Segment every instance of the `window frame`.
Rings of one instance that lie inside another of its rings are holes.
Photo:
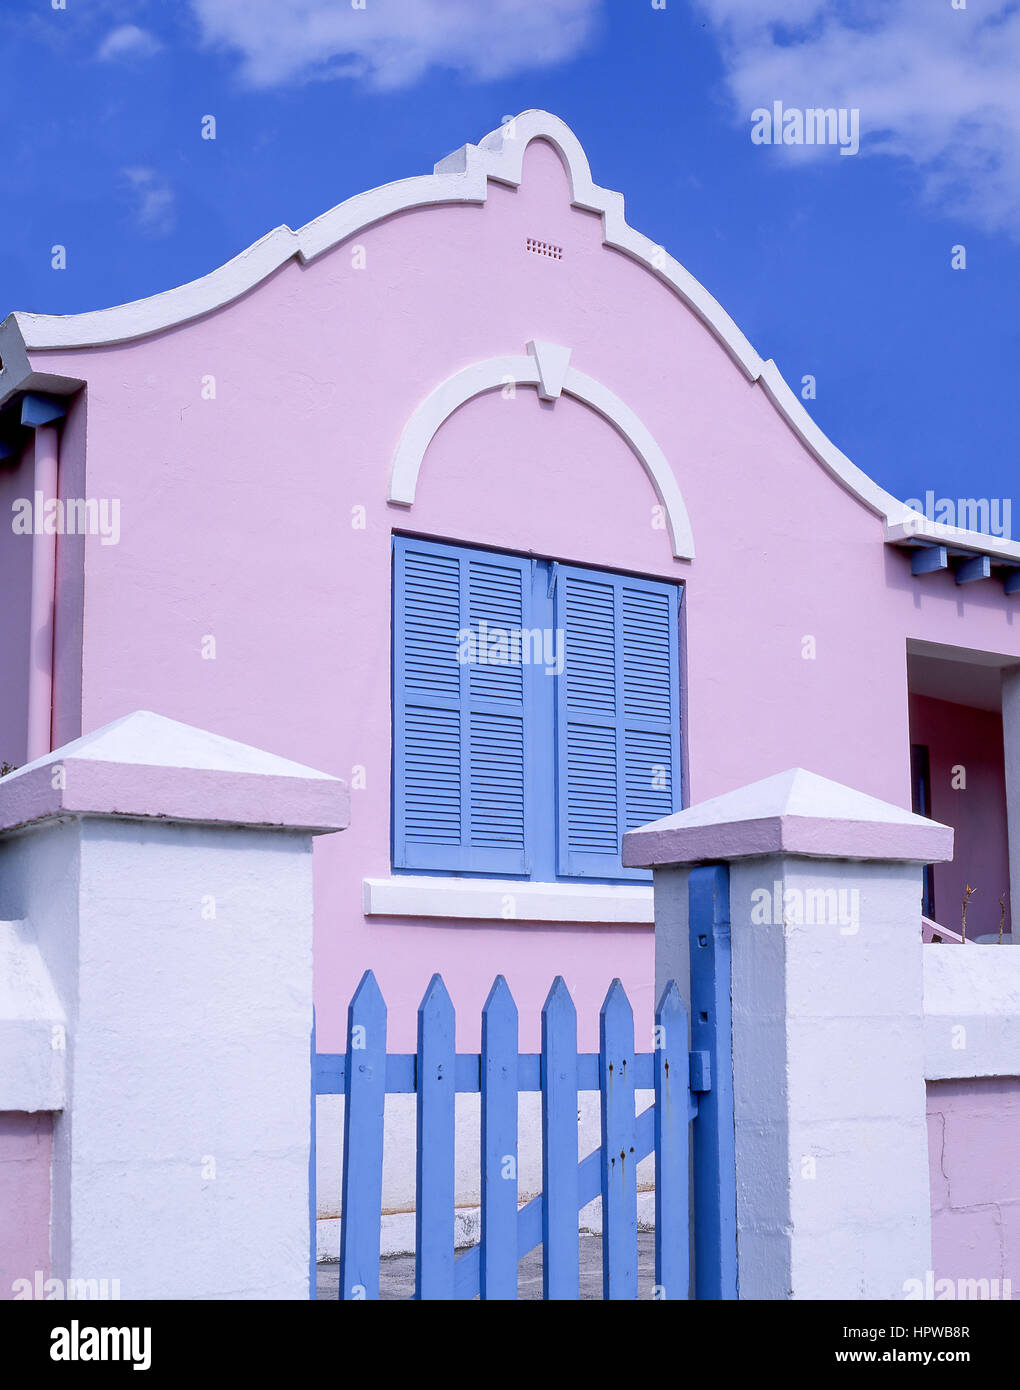
[[[615,585],[617,612],[623,587],[628,584],[666,593],[670,597],[668,667],[671,680],[671,769],[672,813],[685,805],[684,756],[685,671],[682,634],[684,581],[522,555],[518,552],[396,532],[392,533],[391,617],[391,872],[397,874],[509,880],[553,884],[635,884],[652,882],[650,870],[625,868],[618,860],[609,871],[596,861],[584,863],[564,852],[566,807],[561,706],[565,698],[565,671],[558,677],[546,676],[540,664],[523,663],[525,772],[524,795],[524,850],[519,869],[481,845],[420,844],[409,854],[401,816],[402,797],[398,785],[406,754],[400,695],[406,650],[404,595],[398,587],[408,547],[418,546],[468,563],[475,558],[511,561],[524,575],[522,627],[558,630],[562,580],[576,577],[602,580]],[[618,828],[620,840],[627,827],[621,789],[618,799]],[[622,782],[626,771],[617,751],[617,777]],[[623,675],[616,670],[616,689],[619,702]],[[468,680],[469,668],[465,667],[462,681]],[[462,767],[462,789],[467,774]]]

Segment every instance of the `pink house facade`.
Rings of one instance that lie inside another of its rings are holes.
[[[652,879],[619,863],[623,831],[795,766],[953,826],[955,857],[930,874],[926,915],[957,933],[965,884],[975,889],[966,924],[972,939],[1011,932],[1010,899],[1020,891],[1020,543],[985,532],[934,526],[865,476],[813,423],[796,392],[673,255],[627,225],[622,195],[598,187],[576,136],[555,116],[532,110],[421,175],[355,197],[296,232],[283,226],[204,279],[136,303],[72,316],[10,315],[0,328],[0,511],[22,520],[0,535],[5,664],[0,672],[0,759],[16,767],[140,708],[264,749],[349,782],[350,828],[315,845],[315,996],[319,1049],[343,1051],[347,1000],[365,968],[374,970],[393,1013],[393,1045],[413,1049],[413,1013],[432,973],[441,971],[466,1020],[475,1018],[498,970],[521,1008],[521,1039],[534,1046],[550,978],[563,974],[590,1031],[609,980],[620,976],[647,1031],[654,993]],[[555,644],[566,622],[567,668],[584,651],[599,675],[599,634],[569,607],[596,590],[616,605],[609,626],[662,603],[669,633],[646,628],[607,656],[614,711],[571,764],[574,721],[545,670],[513,688],[484,685],[446,705],[421,692],[431,667],[412,663],[450,583],[456,628],[538,628]],[[986,1242],[1020,1287],[1020,1188],[990,1163],[991,1201],[964,1138],[953,1149],[970,1185],[964,1201],[933,1187],[937,1229]],[[1015,1136],[1019,1065],[968,1099],[966,1081],[932,1077],[932,1133],[960,1135],[1001,1102],[1001,1123]],[[442,741],[449,711],[490,724],[473,746]],[[11,1123],[12,1141],[48,1155],[48,1134]],[[38,503],[59,495],[63,522],[40,524]],[[490,588],[511,575],[513,603]]]

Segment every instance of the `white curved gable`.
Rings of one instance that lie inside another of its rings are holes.
[[[751,382],[758,382],[803,444],[840,484],[885,521],[888,541],[908,534],[914,513],[855,466],[813,421],[772,360],[763,360],[719,303],[679,262],[625,221],[623,195],[594,184],[585,151],[567,124],[547,111],[528,110],[475,145],[468,144],[439,162],[432,174],[406,179],[357,195],[295,231],[280,225],[241,254],[201,279],[148,298],[112,308],[64,317],[15,312],[0,327],[0,336],[7,360],[24,362],[23,353],[121,343],[179,325],[217,309],[246,293],[293,256],[305,264],[363,229],[397,212],[436,205],[486,202],[488,180],[519,186],[526,146],[541,137],[557,148],[568,176],[572,205],[601,214],[604,242],[642,264],[695,311]],[[948,541],[1013,560],[1020,559],[1020,544],[953,527]]]

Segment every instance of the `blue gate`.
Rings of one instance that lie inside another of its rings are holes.
[[[541,1052],[519,1053],[517,1009],[505,980],[498,976],[483,1007],[481,1052],[455,1053],[455,1008],[439,975],[433,976],[419,1008],[416,1053],[386,1052],[387,1009],[373,973],[366,972],[349,1006],[346,1054],[317,1054],[313,1043],[310,1285],[315,1297],[314,1115],[316,1095],[345,1095],[339,1298],[379,1298],[384,1109],[387,1093],[417,1096],[416,1247],[415,1299],[516,1299],[519,1259],[541,1243],[544,1299],[579,1298],[578,1212],[599,1195],[602,1200],[603,1297],[634,1300],[638,1292],[637,1163],[655,1154],[655,1298],[685,1301],[690,1296],[690,1197],[693,1173],[696,1298],[733,1299],[737,1294],[730,997],[728,874],[725,866],[706,866],[690,873],[692,1013],[691,1021],[675,982],[668,982],[656,1008],[653,1052],[635,1054],[633,1012],[619,979],[612,981],[600,1013],[600,1052],[578,1055],[576,1011],[565,981],[557,976],[543,1006]],[[479,1245],[455,1256],[455,1094],[481,1093],[481,1237]],[[518,1094],[541,1092],[543,1193],[518,1210],[517,1162]],[[577,1157],[577,1092],[600,1093],[601,1145],[581,1161]],[[653,1090],[654,1103],[635,1117],[636,1090]]]

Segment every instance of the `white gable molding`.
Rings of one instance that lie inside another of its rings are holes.
[[[800,440],[826,471],[874,512],[885,518],[887,526],[902,523],[912,511],[905,504],[892,496],[858,467],[832,443],[806,410],[801,400],[786,382],[772,359],[763,363],[758,380],[765,392]]]
[[[593,183],[588,160],[576,136],[561,119],[543,110],[529,110],[485,137],[478,146],[468,144],[437,163],[432,174],[402,180],[356,195],[295,231],[285,225],[276,228],[226,264],[188,284],[124,305],[75,315],[55,316],[19,312],[12,315],[29,352],[119,343],[175,326],[222,307],[247,292],[293,256],[305,264],[371,225],[398,212],[437,205],[486,202],[488,180],[519,187],[526,147],[538,137],[556,147],[567,173],[572,205],[602,214],[604,243],[637,259],[672,288],[698,313],[752,381],[757,379],[763,361],[715,299],[661,247],[626,224],[623,195]]]
[[[643,466],[665,511],[674,557],[688,560],[694,558],[694,543],[688,512],[681,492],[668,461],[647,427],[621,399],[595,379],[565,364],[569,349],[533,341],[526,356],[499,356],[469,365],[440,384],[419,406],[405,426],[393,457],[388,496],[390,502],[410,508],[414,503],[418,478],[426,450],[443,422],[461,406],[480,395],[511,384],[537,387],[544,399],[555,399],[562,391],[590,406],[616,429]],[[551,382],[550,361],[560,368]]]
[[[671,289],[698,316],[752,383],[760,382],[773,404],[811,453],[842,486],[886,522],[885,540],[896,543],[915,514],[849,461],[813,421],[772,360],[764,361],[715,298],[665,249],[626,224],[623,195],[594,184],[586,156],[576,136],[562,120],[549,112],[532,108],[488,135],[477,145],[467,144],[437,163],[432,174],[405,179],[354,196],[296,231],[281,225],[221,267],[188,284],[125,305],[74,315],[11,314],[0,325],[0,402],[41,374],[30,370],[25,353],[122,343],[183,324],[237,300],[293,257],[305,264],[388,216],[420,207],[485,203],[489,179],[513,187],[520,185],[525,151],[532,139],[543,139],[555,146],[566,169],[572,206],[601,214],[603,243],[637,261]],[[1020,561],[1020,544],[960,529],[957,542],[967,549]],[[77,382],[52,377],[49,390],[77,389]]]

